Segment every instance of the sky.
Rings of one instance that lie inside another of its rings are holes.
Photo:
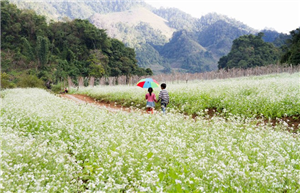
[[[193,16],[194,17],[199,18],[204,15],[208,13],[214,12],[220,14],[233,18],[253,28],[258,30],[269,29],[275,30],[282,33],[288,33],[293,30],[300,27],[300,0],[223,0],[225,1],[219,0],[144,0],[149,4],[157,8],[162,7],[166,8],[169,7],[177,8]]]

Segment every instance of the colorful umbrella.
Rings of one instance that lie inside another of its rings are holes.
[[[157,88],[159,87],[159,83],[155,80],[151,78],[144,78],[146,79],[142,79],[137,83],[137,87],[138,86],[142,88],[147,88],[151,87],[153,88]]]

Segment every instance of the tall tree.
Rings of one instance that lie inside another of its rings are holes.
[[[49,52],[49,41],[47,37],[43,37],[39,36],[37,38],[36,53],[37,57],[38,65],[40,69],[44,69],[46,64],[47,64],[48,60]]]

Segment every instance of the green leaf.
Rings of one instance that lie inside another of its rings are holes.
[[[147,155],[147,158],[150,159],[153,155],[152,151],[151,153],[150,151]]]

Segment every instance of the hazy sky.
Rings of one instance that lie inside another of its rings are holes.
[[[219,14],[227,15],[228,17],[233,18],[255,29],[260,30],[267,28],[268,29],[274,29],[279,32],[285,33],[289,33],[289,31],[294,30],[300,26],[300,0],[228,0],[182,0],[144,0],[149,4],[158,8],[162,6],[163,7],[174,7],[179,9],[195,17],[200,18],[201,16],[211,12],[215,12]]]

